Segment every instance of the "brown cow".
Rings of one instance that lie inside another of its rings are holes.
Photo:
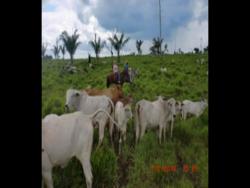
[[[120,85],[113,85],[112,87],[103,89],[92,88],[84,89],[88,94],[88,95],[93,96],[104,95],[108,97],[113,101],[114,105],[115,105],[117,101],[123,98],[123,93],[122,89]]]
[[[83,90],[89,94],[87,95],[93,96],[104,95],[110,98],[114,104],[115,105],[117,101],[121,101],[125,107],[128,103],[132,103],[133,100],[132,95],[124,96],[123,94],[122,87],[119,85],[113,85],[109,88],[102,89],[92,88],[87,88]]]

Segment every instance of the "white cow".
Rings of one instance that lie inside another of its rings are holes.
[[[184,100],[182,103],[182,118],[185,120],[188,114],[195,115],[197,117],[198,117],[203,113],[205,109],[208,105],[206,100],[198,101],[200,102],[195,102],[188,100]]]
[[[124,142],[126,141],[126,137],[127,123],[132,117],[131,105],[129,104],[124,105],[121,101],[118,101],[115,106],[115,121],[117,122],[118,126],[117,125],[119,132],[120,137],[119,140],[119,154],[120,152],[120,146],[121,148],[122,138]]]
[[[143,136],[147,128],[159,128],[159,142],[161,145],[162,130],[164,131],[163,135],[165,141],[165,132],[167,124],[176,116],[175,107],[175,100],[172,98],[166,101],[161,97],[160,96],[157,100],[152,102],[144,99],[136,103],[135,112],[135,118],[136,138],[136,142],[137,144],[140,137],[140,140]]]
[[[81,111],[85,113],[85,114],[89,114],[94,113],[97,109],[101,108],[105,110],[109,113],[111,114],[112,118],[114,118],[114,107],[113,103],[109,97],[105,96],[89,96],[85,91],[81,91],[72,89],[68,89],[66,93],[66,101],[65,108],[67,108],[71,110],[75,108],[77,111]],[[95,119],[95,123],[98,124],[99,128],[99,140],[97,148],[98,147],[102,144],[102,143],[104,136],[105,125],[106,125],[108,121],[108,117],[103,114],[98,114]],[[109,130],[111,142],[113,144],[112,136],[113,132],[113,124],[110,120],[109,123]]]
[[[170,135],[171,139],[173,134],[173,129],[175,118],[177,115],[181,114],[181,106],[182,108],[181,103],[180,101],[175,101],[175,99],[174,98],[170,98],[169,101],[170,102],[174,104],[175,102],[175,117],[173,113],[172,116],[168,121],[168,122],[172,124],[170,124],[171,126]],[[167,123],[165,127],[164,125],[164,134],[165,136],[166,128],[169,128]],[[163,99],[162,97],[163,96],[158,96],[158,99]],[[164,98],[165,101],[167,99],[165,98]]]
[[[176,101],[175,106],[176,116],[180,114],[181,115],[182,108],[181,103],[180,101]],[[172,138],[173,133],[173,129],[174,125],[175,117],[173,116],[170,122],[171,122],[171,132],[170,137]],[[174,98],[170,99],[173,100],[173,99]],[[165,130],[164,131],[165,133]]]
[[[42,121],[42,173],[43,179],[48,188],[53,188],[52,170],[54,166],[58,166],[65,167],[69,161],[72,157],[76,157],[81,163],[86,180],[87,188],[92,188],[92,175],[90,159],[92,147],[93,137],[93,119],[96,115],[100,114],[107,115],[113,122],[113,120],[105,110],[99,109],[93,114],[87,115],[80,111],[59,116],[55,114],[47,115]],[[99,112],[104,112],[104,114]]]
[[[176,108],[176,115],[182,114],[181,113],[182,110],[181,101],[176,101],[176,106],[175,104]]]

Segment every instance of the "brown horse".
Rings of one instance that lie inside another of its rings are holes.
[[[106,83],[107,89],[111,84],[120,84],[122,87],[125,81],[126,82],[131,83],[128,73],[127,75],[124,69],[120,74],[120,83],[118,83],[116,79],[115,80],[115,75],[116,74],[112,73],[107,76],[107,81]]]

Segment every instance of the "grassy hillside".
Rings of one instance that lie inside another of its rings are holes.
[[[166,142],[161,145],[158,144],[157,135],[155,131],[148,131],[138,145],[134,147],[134,124],[132,119],[128,124],[127,140],[122,149],[122,153],[119,157],[109,144],[107,131],[106,129],[103,147],[98,150],[95,149],[98,139],[98,133],[95,129],[94,140],[94,147],[91,158],[93,173],[93,187],[125,187],[129,188],[138,187],[148,188],[155,187],[165,188],[176,187],[185,188],[194,187],[201,188],[208,187],[208,110],[206,109],[202,116],[198,118],[193,117],[183,121],[178,118],[176,119],[172,140],[168,137]],[[187,54],[183,55],[168,55],[163,57],[161,62],[159,57],[151,56],[124,56],[120,59],[123,61],[128,60],[129,66],[139,69],[140,75],[135,80],[134,85],[124,84],[123,89],[126,95],[132,94],[135,102],[141,99],[155,100],[158,95],[173,97],[177,100],[182,100],[186,99],[195,100],[199,100],[202,98],[208,98],[208,78],[207,73],[208,69],[207,58],[207,54]],[[106,88],[106,77],[111,71],[111,58],[101,58],[99,64],[93,69],[89,68],[86,60],[76,60],[75,65],[79,71],[75,74],[69,74],[62,71],[65,62],[61,60],[46,61],[42,63],[42,118],[49,113],[64,114],[64,107],[66,90],[71,87],[78,89],[82,89],[88,86],[99,88]],[[58,167],[54,168],[53,175],[55,187],[66,188],[71,187],[76,188],[85,186],[85,182],[80,163],[74,158],[64,170]],[[158,172],[151,168],[155,165],[166,166],[176,165],[176,172]],[[192,168],[189,172],[183,172],[183,165],[189,165],[190,169],[194,164],[197,168],[197,172],[192,172]],[[167,69],[167,73],[160,73],[160,67],[164,65]],[[200,64],[195,61],[202,58],[206,60],[206,64]],[[123,64],[121,64],[119,69],[123,69]]]

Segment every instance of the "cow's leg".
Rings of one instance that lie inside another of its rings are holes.
[[[90,159],[91,158],[87,157],[87,155],[83,155],[79,158],[78,158],[80,161],[82,166],[86,181],[87,188],[92,188],[92,179],[93,177],[91,169],[92,168],[91,166]]]
[[[43,151],[42,154],[42,175],[44,182],[47,187],[48,188],[53,188],[52,170],[53,167],[49,159],[48,155],[46,151]]]
[[[166,129],[167,123],[166,123],[163,128],[163,139],[165,143],[166,140]]]
[[[50,170],[43,171],[42,175],[44,180],[47,187],[48,188],[53,188],[53,184],[52,173],[52,169]]]
[[[108,89],[109,85],[109,77],[107,77],[106,82],[106,86]]]
[[[121,151],[122,143],[124,146],[124,144],[126,140],[126,131],[121,131],[119,142],[119,155]]]
[[[201,114],[201,112],[197,113],[196,114],[197,119]]]
[[[139,139],[140,135],[140,129],[139,127],[140,125],[138,121],[140,120],[135,120],[135,144],[138,144]],[[135,116],[135,118],[136,118],[136,117]]]
[[[172,118],[171,123],[171,136],[170,137],[172,138],[173,127],[174,121]]]
[[[141,140],[145,133],[146,128],[146,124],[145,123],[141,123],[141,129],[140,140]]]
[[[113,142],[113,134],[114,126],[113,122],[109,119],[109,130],[110,140],[112,147],[114,145]],[[111,115],[112,118],[112,113]],[[111,112],[113,113],[115,112]]]
[[[103,141],[104,136],[105,124],[106,123],[100,122],[99,123],[99,139],[97,148],[99,148],[101,145]]]
[[[122,137],[122,132],[119,131],[119,140],[118,153],[120,156],[121,151]]]
[[[187,113],[185,112],[183,112],[183,119],[186,120]]]
[[[161,144],[162,132],[162,128],[163,130],[164,125],[160,124],[159,127],[159,144]]]
[[[126,139],[126,131],[123,135],[123,140],[125,143]]]

